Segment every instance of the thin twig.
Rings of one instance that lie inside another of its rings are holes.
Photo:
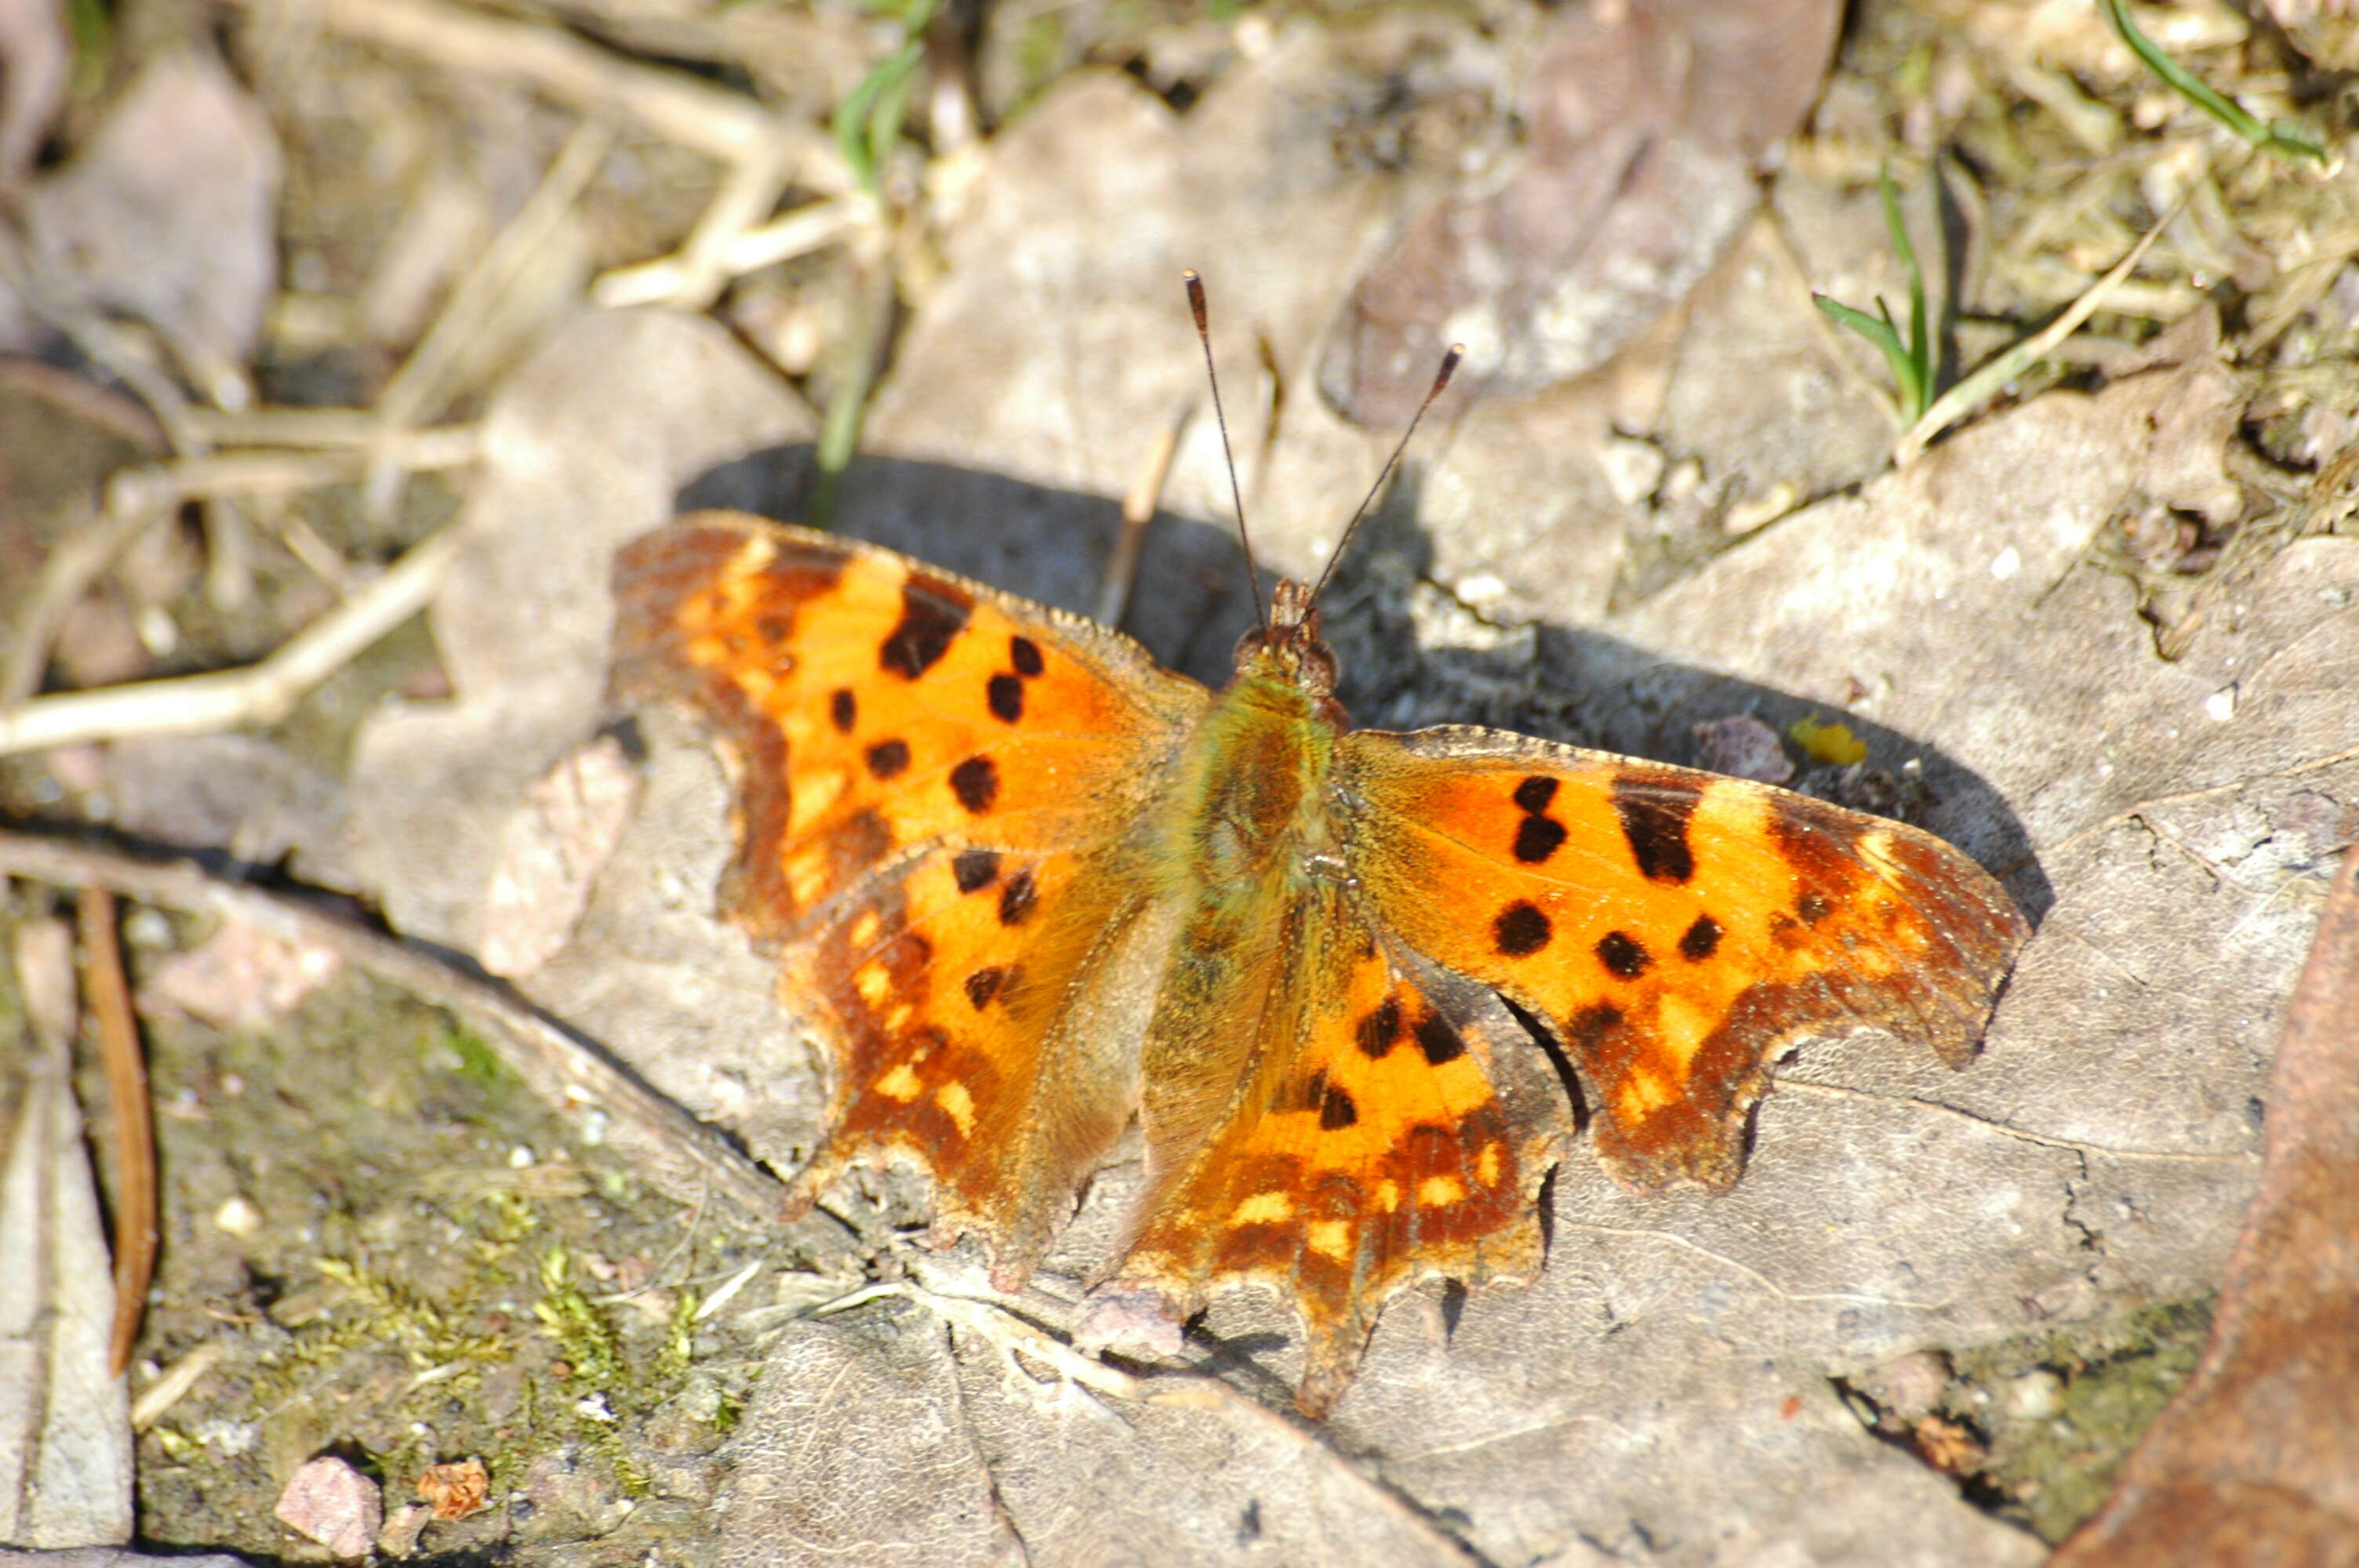
[[[327,946],[354,968],[447,1011],[486,1036],[506,1065],[551,1105],[594,1104],[618,1126],[637,1133],[671,1168],[649,1173],[651,1181],[682,1195],[709,1185],[756,1217],[774,1217],[782,1209],[783,1185],[717,1132],[658,1093],[598,1046],[574,1035],[502,988],[456,970],[430,953],[300,898],[222,879],[193,860],[152,860],[58,838],[0,829],[0,873],[71,887],[101,886],[138,902],[243,923],[288,941]]]
[[[736,273],[727,267],[724,258],[744,235],[771,213],[793,179],[793,146],[783,137],[774,137],[764,147],[735,161],[671,262],[670,288],[661,297],[615,299],[605,277],[592,283],[592,301],[606,306],[660,302],[697,312],[710,308]]]
[[[21,304],[126,386],[152,412],[175,454],[185,459],[206,456],[212,448],[191,419],[191,405],[170,375],[155,364],[138,338],[89,305],[71,279],[59,277],[5,223],[0,223],[0,276],[14,286]],[[208,598],[217,609],[234,612],[249,601],[253,591],[245,521],[234,503],[223,496],[208,500],[202,513],[208,545],[206,584]]]
[[[121,1378],[129,1366],[154,1270],[158,1239],[157,1180],[152,1109],[144,1062],[116,933],[114,898],[103,886],[85,885],[78,892],[77,916],[83,957],[84,988],[97,1026],[108,1087],[115,1159],[114,1306],[110,1341],[109,1375]]]
[[[117,514],[135,513],[155,519],[189,501],[228,492],[280,494],[319,488],[360,477],[369,456],[356,446],[337,446],[313,451],[237,451],[118,470],[107,482],[107,511]],[[473,425],[397,431],[386,441],[389,460],[407,471],[438,470],[471,465],[481,456],[480,432]]]
[[[380,420],[373,409],[324,407],[269,407],[241,411],[191,409],[190,424],[209,440],[222,448],[283,448],[325,449],[371,446],[380,438]],[[421,438],[433,433],[422,429],[412,434]],[[466,427],[444,427],[455,432]]]
[[[861,191],[807,204],[728,238],[707,257],[692,261],[688,247],[671,256],[612,270],[594,279],[590,291],[592,302],[609,308],[659,303],[682,304],[705,284],[699,267],[711,267],[715,286],[759,269],[844,241],[858,231],[879,222],[878,208],[873,199]]]
[[[1180,436],[1193,409],[1183,404],[1155,438],[1123,503],[1120,531],[1103,573],[1095,619],[1109,627],[1118,627],[1136,580],[1147,527],[1157,513]]]
[[[51,647],[68,614],[92,585],[159,514],[135,511],[116,512],[97,510],[75,526],[46,557],[21,601],[11,607],[15,625],[0,653],[0,733],[4,733],[16,708],[39,688]]]
[[[315,622],[259,664],[233,670],[38,697],[0,714],[0,753],[144,735],[201,733],[276,721],[287,715],[304,694],[426,605],[460,542],[454,527],[448,527],[410,550],[382,576]]]

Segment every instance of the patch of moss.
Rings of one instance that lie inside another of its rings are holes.
[[[531,1310],[555,1342],[570,1370],[570,1380],[603,1389],[622,1379],[625,1362],[613,1325],[586,1298],[573,1280],[571,1259],[561,1244],[545,1253],[538,1271],[542,1294]]]
[[[1989,1453],[1971,1489],[1997,1514],[2027,1526],[2050,1543],[2060,1541],[2103,1504],[2122,1464],[2164,1406],[2187,1382],[2210,1333],[2214,1303],[2210,1297],[2150,1305],[2096,1321],[2022,1336],[1957,1355],[1950,1411],[1985,1435]]]

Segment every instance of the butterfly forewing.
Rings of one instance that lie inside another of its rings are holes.
[[[2002,889],[1962,853],[1919,831],[1762,784],[1480,730],[1446,728],[1407,736],[1362,731],[1344,737],[1338,771],[1354,807],[1348,852],[1352,871],[1385,927],[1433,961],[1495,988],[1556,1033],[1595,1091],[1598,1154],[1615,1177],[1641,1188],[1683,1179],[1724,1188],[1740,1170],[1742,1125],[1777,1054],[1797,1040],[1875,1024],[1928,1043],[1953,1066],[1971,1056],[1999,983],[2027,927]]]
[[[1127,638],[879,549],[733,514],[699,514],[633,543],[617,557],[614,691],[623,701],[679,700],[699,710],[734,755],[740,850],[723,902],[731,914],[772,942],[799,933],[828,900],[902,855],[936,842],[1012,849],[1084,845],[1105,836],[1107,820],[1139,807],[1146,785],[1209,697],[1197,684],[1162,670]]]
[[[1133,1111],[1144,1010],[1139,904],[1132,826],[1207,694],[1113,633],[886,552],[732,514],[696,515],[633,544],[617,559],[616,691],[624,699],[683,701],[713,727],[734,765],[739,849],[721,895],[723,912],[782,954],[781,996],[829,1049],[832,1134],[794,1189],[805,1205],[850,1161],[904,1154],[934,1174],[944,1229],[979,1229],[1007,1276],[1018,1278],[1070,1210],[1072,1194]]]

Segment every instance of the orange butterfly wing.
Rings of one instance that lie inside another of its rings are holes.
[[[1346,853],[1353,874],[1385,930],[1439,965],[1493,987],[1553,1032],[1595,1091],[1597,1152],[1610,1174],[1641,1189],[1683,1179],[1723,1189],[1739,1174],[1744,1119],[1768,1085],[1771,1062],[1794,1041],[1875,1025],[1926,1041],[1951,1066],[1968,1061],[2027,924],[2003,889],[1961,852],[1923,832],[1763,784],[1478,729],[1441,728],[1406,736],[1358,730],[1342,741],[1339,787],[1357,804]]]
[[[831,1054],[832,1135],[794,1188],[805,1205],[850,1161],[904,1155],[932,1172],[941,1227],[984,1234],[1005,1277],[1019,1278],[1070,1212],[1071,1194],[1125,1123],[1136,1100],[1137,974],[1161,960],[1135,938],[1140,886],[1124,835],[1209,695],[1113,633],[878,549],[738,514],[701,514],[635,542],[617,557],[614,691],[624,702],[679,701],[714,728],[734,780],[737,853],[722,886],[722,909],[783,957],[782,993],[819,1034]]]

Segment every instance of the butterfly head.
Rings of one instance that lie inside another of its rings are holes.
[[[1336,659],[1320,636],[1316,600],[1364,516],[1396,467],[1423,417],[1448,385],[1465,351],[1462,343],[1451,343],[1430,388],[1366,494],[1347,523],[1318,580],[1308,585],[1281,580],[1265,620],[1261,613],[1258,584],[1211,343],[1205,291],[1199,275],[1191,269],[1181,275],[1202,351],[1236,514],[1247,579],[1260,625],[1239,642],[1235,655],[1237,676],[1266,677],[1286,683],[1314,697],[1331,699],[1337,675]]]
[[[1249,631],[1239,641],[1234,657],[1239,677],[1257,676],[1280,680],[1314,697],[1328,698],[1334,690],[1338,670],[1335,656],[1321,636],[1319,613],[1313,600],[1313,588],[1286,579],[1277,586],[1266,624]]]

